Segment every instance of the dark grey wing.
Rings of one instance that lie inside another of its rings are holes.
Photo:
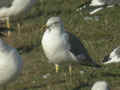
[[[69,32],[66,32],[69,37],[68,38],[68,43],[70,44],[70,48],[69,48],[73,55],[75,55],[77,59],[81,64],[92,65],[96,66],[97,67],[100,65],[96,64],[88,54],[88,51],[87,50],[81,42],[76,36]]]
[[[116,51],[115,50],[115,54],[118,56],[116,57],[120,57],[120,47],[118,47]]]
[[[0,0],[0,8],[5,7],[10,7],[12,4],[13,0]]]

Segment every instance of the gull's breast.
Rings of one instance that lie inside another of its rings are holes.
[[[45,32],[42,39],[42,43],[43,49],[47,57],[50,61],[51,62],[58,62],[62,61],[66,59],[68,55],[66,54],[68,54],[67,51],[64,37],[61,37],[63,36],[59,33],[55,33]]]

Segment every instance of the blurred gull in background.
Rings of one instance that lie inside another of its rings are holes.
[[[99,81],[95,82],[91,89],[92,90],[110,90],[110,88],[107,82],[105,81]]]
[[[35,2],[37,0],[0,0],[0,20],[6,20],[6,25],[8,29],[10,28],[9,17],[18,15],[19,14],[26,11],[31,8],[31,7]]]
[[[110,55],[105,56],[103,62],[105,64],[113,63],[117,63],[120,62],[120,47],[116,48],[110,53]]]
[[[22,68],[22,61],[21,57],[16,50],[16,49],[9,46],[4,42],[0,39],[0,85],[4,87],[4,90],[6,90],[8,83],[12,83],[10,82],[15,80],[16,80],[16,79],[21,72]]]
[[[85,3],[80,6],[80,8],[77,8],[76,11],[79,11],[85,8],[89,8],[88,9],[91,7],[94,7],[94,9],[88,13],[91,15],[94,14],[99,11],[105,8],[105,7],[110,8],[108,7],[113,7],[115,5],[120,5],[120,0],[92,0],[90,1]]]

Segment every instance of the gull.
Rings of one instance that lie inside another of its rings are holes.
[[[99,81],[95,82],[91,89],[92,90],[110,90],[110,88],[107,82],[105,81]]]
[[[50,63],[54,63],[56,67],[56,72],[58,72],[59,68],[59,64],[68,63],[70,62],[70,65],[72,62],[76,62],[82,64],[90,64],[96,66],[94,67],[100,66],[96,64],[91,58],[88,54],[87,50],[85,48],[78,38],[74,35],[72,33],[68,32],[64,29],[64,25],[60,17],[52,17],[50,18],[49,18],[45,26],[46,26],[46,29],[44,33],[41,41],[43,49],[44,52]],[[69,72],[71,72],[72,68],[71,69],[71,64],[69,67]]]
[[[114,49],[110,54],[110,55],[105,56],[103,62],[105,64],[113,63],[117,63],[120,62],[120,47],[118,47]]]
[[[80,8],[79,8],[75,11],[83,10],[81,9],[86,8],[95,7],[95,9],[94,9],[90,12],[89,13],[90,15],[94,14],[99,11],[100,11],[106,7],[107,8],[108,8],[112,7],[116,5],[120,5],[120,0],[92,0],[88,2],[86,2],[86,3],[81,5]]]
[[[0,85],[4,87],[4,90],[8,89],[7,88],[7,85],[13,81],[16,80],[17,76],[18,77],[22,70],[22,61],[21,57],[18,53],[15,48],[11,48],[13,47],[7,45],[5,42],[0,39]]]
[[[20,14],[21,13],[26,11],[31,8],[31,7],[35,2],[37,0],[0,0],[0,20],[6,20],[6,25],[8,29],[10,28],[9,17],[15,16],[14,17]],[[11,5],[9,5],[10,2]]]

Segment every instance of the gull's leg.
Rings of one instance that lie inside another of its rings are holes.
[[[55,64],[56,72],[56,74],[59,70],[59,65],[57,64]]]
[[[21,32],[21,26],[19,22],[17,25],[18,30],[18,34],[22,33]]]
[[[67,74],[64,70],[64,77],[66,83],[67,80]]]
[[[102,7],[100,7],[94,10],[89,13],[91,15],[97,12],[103,10],[101,9],[105,9]]]
[[[6,25],[8,29],[8,36],[12,35],[11,34],[10,30],[9,32],[10,26],[10,21],[8,16],[6,19]]]
[[[69,68],[69,72],[71,76],[72,73],[72,65],[70,63]]]
[[[69,67],[70,79],[71,82],[72,80],[72,65],[70,63]]]
[[[10,28],[9,16],[8,18],[7,16],[6,20],[6,24],[7,28]]]

